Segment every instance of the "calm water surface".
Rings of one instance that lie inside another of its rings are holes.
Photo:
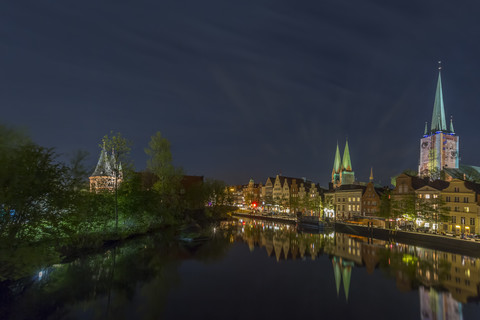
[[[207,230],[211,239],[196,242],[163,234],[132,240],[124,245],[66,263],[41,268],[29,276],[16,281],[5,281],[0,284],[0,318],[23,319],[295,319],[302,317],[332,319],[479,319],[480,259],[396,243],[391,243],[332,232],[323,234],[298,233],[294,226],[256,220],[238,220]]]

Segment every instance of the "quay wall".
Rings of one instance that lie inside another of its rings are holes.
[[[236,212],[235,212],[231,214],[234,216],[246,218],[263,220],[268,221],[283,223],[290,224],[296,224],[296,220],[295,218],[291,218],[274,216],[267,216],[255,214]]]
[[[426,234],[396,230],[390,230],[386,229],[341,223],[337,222],[335,225],[335,230],[339,232],[362,236],[372,238],[401,243],[442,251],[466,255],[474,257],[480,257],[480,242],[473,241],[454,238],[441,235],[430,234]]]

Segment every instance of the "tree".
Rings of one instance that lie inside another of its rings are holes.
[[[424,198],[417,199],[417,203],[418,213],[419,217],[420,217],[427,222],[433,223],[437,224],[438,229],[438,222],[443,222],[448,220],[449,214],[448,216],[449,209],[446,205],[444,201],[438,195],[434,195],[434,197],[428,199]]]
[[[99,145],[100,148],[106,147],[104,148],[109,152],[113,152],[114,160],[115,164],[121,164],[123,170],[129,172],[133,171],[133,163],[130,157],[132,143],[133,142],[125,138],[124,138],[120,132],[115,133],[111,131],[109,136],[108,134],[103,137],[101,142]]]
[[[411,221],[415,222],[417,215],[417,210],[416,199],[415,194],[411,194],[403,195],[395,197],[392,202],[392,217],[394,218],[403,217]]]
[[[146,154],[150,157],[147,162],[147,168],[159,179],[154,185],[154,189],[159,193],[162,198],[162,203],[169,208],[173,208],[180,209],[180,198],[181,181],[183,177],[182,169],[174,167],[172,163],[172,155],[170,149],[170,142],[160,134],[160,131],[150,138],[149,147],[145,149]]]
[[[57,235],[57,228],[64,214],[71,207],[72,191],[72,181],[65,166],[55,161],[56,156],[52,149],[44,148],[31,143],[8,146],[8,152],[0,152],[0,236],[8,239],[7,244],[16,240],[32,240],[39,239],[43,236],[52,236]],[[0,148],[5,149],[4,144]]]
[[[380,201],[379,216],[384,218],[386,219],[397,218],[393,216],[392,203],[391,195],[391,191],[386,191],[380,196]]]
[[[100,145],[101,149],[103,147],[107,150],[112,150],[112,169],[114,173],[115,177],[114,189],[115,193],[115,230],[118,231],[118,182],[121,173],[123,178],[123,172],[133,172],[133,164],[128,157],[130,153],[131,149],[131,142],[123,137],[119,132],[115,134],[111,130],[110,136],[106,135],[102,138],[102,144]]]

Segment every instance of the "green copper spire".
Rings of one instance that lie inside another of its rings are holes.
[[[333,171],[336,173],[339,173],[341,169],[341,162],[339,149],[338,142],[337,143],[336,153],[335,155]]]
[[[350,157],[348,144],[348,140],[347,139],[346,143],[343,156],[342,166],[344,170],[348,171],[352,171],[352,169]]]
[[[343,283],[346,300],[348,303],[349,290],[351,278],[352,268],[354,265],[354,263],[352,262],[348,262],[344,261],[343,264]]]
[[[452,133],[456,132],[454,131],[453,122],[453,117],[451,117],[450,122],[450,132]]]
[[[339,295],[340,286],[341,280],[341,270],[339,264],[338,260],[337,262],[337,257],[334,257],[332,260],[333,265],[334,269],[334,276],[337,293],[337,298]]]
[[[428,135],[428,122],[425,122],[425,126],[424,135]]]
[[[441,63],[439,60],[439,73],[436,90],[434,106],[432,118],[431,129],[432,132],[443,131],[447,131],[443,99],[441,79]]]

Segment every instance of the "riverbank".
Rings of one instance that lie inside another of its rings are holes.
[[[337,222],[335,225],[335,230],[339,232],[367,237],[394,242],[404,243],[410,245],[419,246],[435,250],[439,250],[454,253],[476,257],[480,257],[480,242],[469,240],[464,240],[446,236],[433,234],[429,234],[396,230],[392,230],[345,223]]]
[[[393,242],[397,242],[411,245],[424,247],[430,249],[471,256],[474,257],[480,257],[480,242],[476,242],[471,240],[465,240],[441,235],[385,229],[365,226],[340,222],[335,222],[335,231],[344,233]],[[239,217],[264,220],[290,224],[296,224],[296,219],[291,217],[281,216],[268,216],[246,213],[236,212],[231,215]]]
[[[247,218],[254,219],[259,219],[263,220],[276,222],[290,224],[296,224],[296,218],[291,217],[287,216],[275,215],[270,216],[258,214],[239,212],[238,211],[233,213],[232,212],[232,216]]]

